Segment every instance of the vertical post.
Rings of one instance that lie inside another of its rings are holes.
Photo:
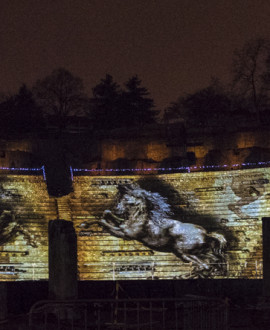
[[[7,286],[6,282],[0,282],[0,321],[2,321],[6,319],[7,317]]]
[[[72,221],[60,220],[51,220],[49,223],[49,299],[76,299],[78,296],[77,271],[77,239],[74,227]]]
[[[269,298],[270,298],[270,217],[265,217],[263,218],[262,218],[263,238],[263,296]]]

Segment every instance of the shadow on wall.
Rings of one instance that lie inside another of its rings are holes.
[[[50,196],[59,197],[66,195],[67,195],[73,191],[71,175],[69,167],[63,163],[59,162],[54,164],[50,163],[49,163],[45,166],[46,178],[48,193]]]
[[[150,178],[141,178],[138,182],[141,188],[154,193],[155,192],[159,193],[162,197],[166,198],[170,205],[173,212],[174,219],[179,220],[185,223],[189,223],[201,226],[209,232],[218,232],[222,233],[225,237],[229,245],[237,243],[237,239],[232,232],[226,225],[227,224],[220,221],[225,219],[218,219],[209,214],[210,215],[203,215],[194,210],[190,205],[190,201],[183,195],[182,197],[177,190],[169,184],[155,176]]]

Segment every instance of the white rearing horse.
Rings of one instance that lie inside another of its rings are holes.
[[[221,269],[221,265],[224,261],[224,251],[226,244],[226,240],[223,235],[215,232],[209,234],[203,227],[189,223],[184,223],[178,220],[172,219],[172,213],[171,208],[166,199],[159,194],[147,191],[136,185],[129,186],[119,186],[119,195],[118,202],[113,210],[105,210],[102,218],[97,223],[108,230],[114,236],[127,240],[137,240],[154,250],[173,253],[185,262],[192,262],[198,271],[213,269],[213,264],[216,270]]]

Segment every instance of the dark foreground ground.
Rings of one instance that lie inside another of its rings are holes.
[[[101,281],[97,282],[79,282],[79,299],[126,299],[130,300],[143,299],[181,299],[188,296],[196,300],[198,297],[217,298],[228,308],[227,325],[227,329],[263,329],[270,329],[270,304],[264,303],[262,296],[262,280],[177,280],[173,281],[126,281],[118,283]],[[28,314],[31,307],[34,303],[40,300],[46,300],[48,297],[48,282],[44,281],[37,281],[35,282],[18,282],[8,283],[7,287],[8,309],[8,318],[0,323],[0,330],[22,330],[29,329],[28,322]],[[131,329],[132,326],[111,325],[99,329]],[[219,330],[210,325],[198,326],[192,329],[208,329]],[[47,329],[58,329],[57,327],[48,321],[48,325]],[[59,327],[59,329],[72,329],[72,327],[67,325],[66,327]],[[146,325],[135,329],[149,329]],[[188,329],[188,327],[184,327],[179,324],[178,329]],[[74,324],[73,329],[81,329],[80,327]],[[34,329],[46,329],[41,326]],[[90,326],[86,329],[97,329]],[[204,311],[205,315],[211,311]],[[170,329],[176,329],[175,326]]]

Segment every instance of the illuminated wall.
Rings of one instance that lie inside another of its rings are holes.
[[[0,280],[35,280],[48,278],[47,229],[48,221],[57,218],[73,221],[78,237],[78,267],[80,280],[163,279],[212,278],[259,278],[262,274],[262,248],[261,217],[269,216],[270,182],[270,168],[233,171],[204,172],[143,176],[74,177],[73,187],[74,191],[67,196],[60,198],[49,197],[46,188],[46,184],[41,176],[3,175],[0,182],[1,195],[0,236]]]
[[[42,176],[18,175],[3,175],[0,176],[0,259],[0,280],[27,280],[48,279],[48,232],[47,234],[48,220],[56,218],[56,209],[54,199],[48,196],[46,184]]]

